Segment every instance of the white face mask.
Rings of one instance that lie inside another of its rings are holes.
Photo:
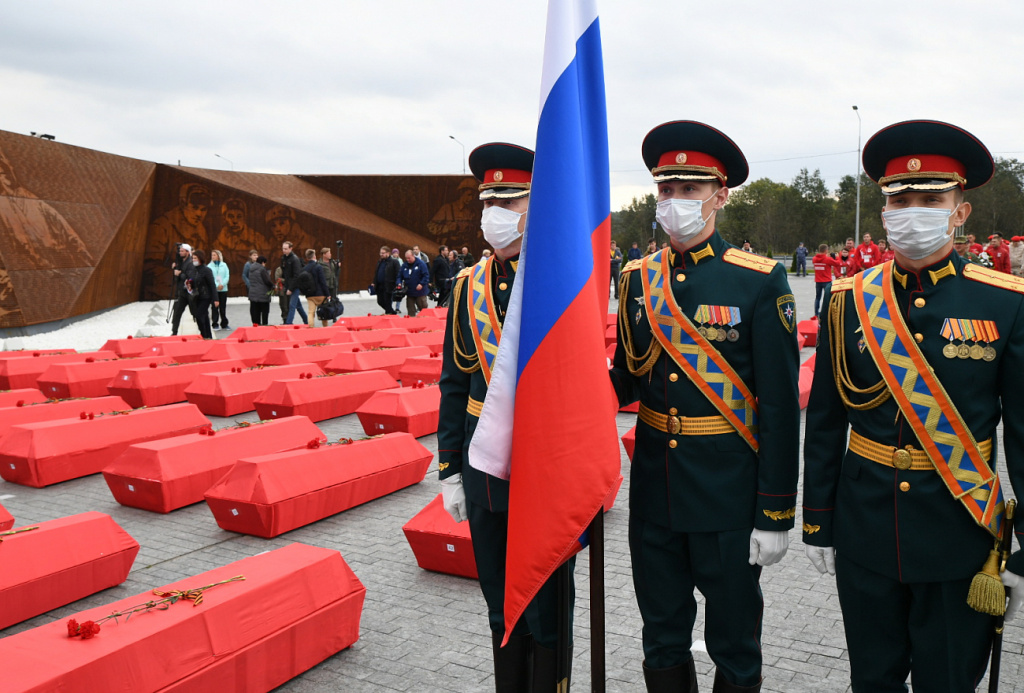
[[[702,217],[702,205],[709,200],[714,198],[714,194],[707,200],[696,200],[673,198],[657,202],[656,219],[673,241],[678,245],[682,245],[697,235],[705,228],[707,219]]]
[[[495,205],[483,209],[481,225],[484,237],[488,244],[497,250],[505,248],[522,236],[518,228],[520,219],[524,213],[518,213],[506,208]]]
[[[197,260],[193,260],[192,263],[195,266],[199,266],[200,262]]]
[[[920,260],[940,250],[950,240],[952,232],[949,227],[949,219],[958,208],[959,204],[954,209],[915,207],[883,211],[882,216],[890,247],[903,256],[912,260]]]

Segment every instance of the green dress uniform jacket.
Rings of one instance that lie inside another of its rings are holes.
[[[901,583],[938,582],[969,578],[980,570],[993,544],[992,536],[978,525],[934,470],[899,470],[847,450],[847,429],[876,443],[901,449],[909,445],[921,451],[920,443],[891,396],[868,408],[858,408],[886,390],[858,394],[836,384],[843,371],[856,389],[872,388],[882,377],[863,341],[850,280],[833,283],[828,318],[823,314],[806,426],[803,511],[805,544],[834,548],[848,560]],[[977,442],[992,440],[994,460],[996,427],[1003,418],[1005,458],[1013,487],[1024,488],[1024,280],[975,266],[969,278],[963,274],[968,262],[954,253],[918,273],[905,270],[893,261],[891,269],[898,308],[923,354]],[[951,343],[942,334],[946,319],[994,321],[999,337],[988,345],[995,349],[994,359],[945,357],[942,349]],[[1024,558],[1019,551],[1012,556],[1007,567],[1018,575],[1024,573]],[[842,344],[833,344],[835,334],[841,334]],[[845,405],[844,396],[855,406]]]
[[[638,420],[630,483],[630,514],[677,532],[712,532],[756,528],[769,531],[786,531],[794,525],[799,450],[798,351],[795,330],[795,307],[784,267],[761,258],[744,255],[716,232],[705,242],[682,253],[669,248],[650,256],[652,260],[670,252],[672,292],[683,314],[693,321],[699,305],[738,307],[740,321],[733,326],[738,339],[712,342],[758,401],[760,450],[757,454],[737,432],[712,435],[672,435]],[[620,287],[619,339],[610,376],[622,406],[639,399],[642,405],[664,415],[675,409],[680,417],[718,416],[718,411],[664,350],[645,374],[634,375],[627,360],[626,345],[636,355],[646,354],[654,338],[644,298],[641,261],[632,261],[623,270]]]

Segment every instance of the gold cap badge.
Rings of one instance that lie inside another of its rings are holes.
[[[916,158],[910,158],[907,163],[907,170],[911,172],[918,172],[921,168],[921,161]]]
[[[686,153],[681,152],[676,155],[675,160],[676,164],[685,164],[687,159]]]
[[[496,170],[494,173],[494,181],[497,182],[501,182],[503,179],[503,172],[500,170]]]

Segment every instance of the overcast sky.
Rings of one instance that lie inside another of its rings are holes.
[[[39,0],[6,6],[0,26],[0,130],[53,133],[59,141],[146,160],[212,168],[273,172],[360,174],[461,174],[464,154],[452,135],[470,149],[486,141],[505,140],[532,147],[535,139],[546,6],[542,0],[328,1],[179,0],[175,2]],[[859,105],[864,140],[886,124],[915,117],[948,120],[976,134],[998,156],[1024,158],[1024,3],[1018,1],[958,2],[687,2],[683,0],[599,0],[608,98],[613,210],[654,188],[640,156],[640,142],[651,127],[671,119],[707,121],[733,138],[751,162],[751,179],[766,177],[789,183],[801,168],[820,169],[830,189],[855,168]]]

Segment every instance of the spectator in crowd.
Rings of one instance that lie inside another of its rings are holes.
[[[305,251],[306,264],[302,269],[301,273],[309,275],[308,279],[301,278],[300,284],[305,284],[303,292],[307,301],[308,319],[308,327],[315,327],[317,317],[316,310],[329,294],[327,283],[323,270],[317,259],[315,250],[311,248]],[[322,321],[323,325],[327,327],[327,321]]]
[[[642,254],[638,246],[638,242],[632,242],[630,249],[628,250],[627,257],[628,261],[638,260],[642,258]]]
[[[448,254],[449,267],[450,276],[453,282],[457,276],[465,267],[460,256],[453,250],[450,250]]]
[[[851,255],[853,259],[854,263],[855,272],[863,271],[881,263],[879,247],[872,240],[870,233],[864,233],[861,244],[857,247],[855,252],[851,251]]]
[[[754,253],[751,244],[748,240],[743,240],[741,251],[749,253]]]
[[[218,292],[213,273],[206,263],[205,255],[201,249],[192,250],[192,263],[196,270],[196,276],[191,285],[192,291],[195,296],[195,317],[202,339],[213,339],[210,322],[211,303],[214,308],[218,307],[219,301]]]
[[[877,243],[879,250],[880,258],[880,262],[886,262],[894,259],[894,252],[888,245],[886,239],[882,238]]]
[[[953,248],[963,258],[968,259],[968,240],[967,236],[960,234],[955,236]]]
[[[402,258],[397,248],[393,248],[391,255],[397,269],[396,280],[396,289],[400,286]],[[401,297],[395,298],[393,295],[393,304],[392,309],[395,314],[401,314]]]
[[[328,247],[322,248],[319,262],[325,277],[329,297],[337,296],[339,288],[339,275],[340,263],[332,258],[332,250]]]
[[[994,233],[989,238],[990,243],[986,251],[991,259],[993,264],[993,269],[1000,272],[1011,274],[1010,254],[1007,246],[1002,243],[1002,236],[998,233]]]
[[[413,245],[413,251],[414,255],[423,261],[427,266],[430,263],[429,256],[425,253],[421,251],[419,245]]]
[[[379,306],[383,309],[386,315],[395,315],[392,305],[392,297],[398,278],[398,266],[394,261],[386,245],[380,248],[380,257],[375,272],[373,283],[374,292]]]
[[[474,257],[466,246],[463,246],[460,257],[460,259],[465,267],[469,267],[473,265],[476,261]]]
[[[841,264],[833,268],[836,278],[843,278],[848,276],[852,276],[855,272],[855,261],[848,247],[843,247],[840,252],[839,261]]]
[[[308,323],[308,317],[301,303],[301,294],[297,286],[298,276],[302,269],[302,262],[293,251],[293,244],[289,241],[283,241],[282,246],[282,257],[281,261],[282,277],[286,294],[289,298],[288,309],[284,324],[291,325],[296,312],[301,316],[304,322]]]
[[[275,291],[274,282],[266,266],[267,259],[263,256],[257,256],[249,268],[249,274],[247,282],[250,307],[250,318],[253,325],[268,325],[271,298]]]
[[[848,253],[852,255],[855,247],[855,243],[853,238],[848,237],[845,241],[845,248],[847,249]]]
[[[186,281],[195,279],[196,271],[191,261],[192,246],[182,243],[178,248],[178,258],[171,266],[175,280],[174,288],[175,302],[173,307],[172,328],[172,335],[177,335],[181,318],[186,308],[194,315],[194,297],[187,289]]]
[[[646,251],[644,256],[650,255],[658,251],[658,246],[656,240],[652,237],[648,242]]]
[[[250,270],[255,267],[258,263],[259,252],[255,249],[251,249],[249,253],[247,262],[244,265],[242,271],[242,278],[247,290],[250,288],[250,283],[248,275]]]
[[[982,253],[984,249],[982,245],[976,241],[976,238],[974,234],[967,234],[967,248],[968,252],[973,254],[977,256]]]
[[[610,242],[610,269],[611,283],[615,298],[618,299],[618,284],[619,276],[623,260],[622,252],[618,248],[615,240]]]
[[[229,330],[226,310],[230,273],[227,263],[223,259],[223,253],[216,249],[211,252],[211,262],[209,266],[214,278],[217,291],[217,300],[212,308],[211,319],[213,330]]]
[[[445,305],[450,290],[451,270],[449,263],[447,259],[448,249],[447,245],[442,245],[439,249],[437,255],[431,265],[431,281],[437,292],[439,306]]]
[[[814,315],[820,318],[820,313],[825,299],[829,298],[833,271],[840,266],[840,262],[829,254],[827,244],[819,244],[818,253],[811,259],[815,275],[815,292]]]
[[[491,257],[492,253],[493,252],[489,249],[484,249],[482,252],[482,259],[485,259]]]
[[[429,292],[429,271],[426,264],[410,249],[405,252],[405,261],[401,268],[400,285],[404,287],[406,295],[406,302],[407,312],[410,317],[417,315],[419,311],[427,308],[427,296]]]
[[[281,315],[282,324],[284,324],[287,318],[288,308],[290,303],[290,299],[284,287],[283,272],[283,268],[279,265],[274,272],[274,282],[275,294],[278,298],[278,302]]]
[[[1017,276],[1021,276],[1024,271],[1024,237],[1020,236],[1015,236],[1011,238],[1010,248],[1009,246],[1011,272]]]
[[[796,272],[797,276],[807,276],[806,262],[808,251],[803,242],[800,242],[796,251]]]

